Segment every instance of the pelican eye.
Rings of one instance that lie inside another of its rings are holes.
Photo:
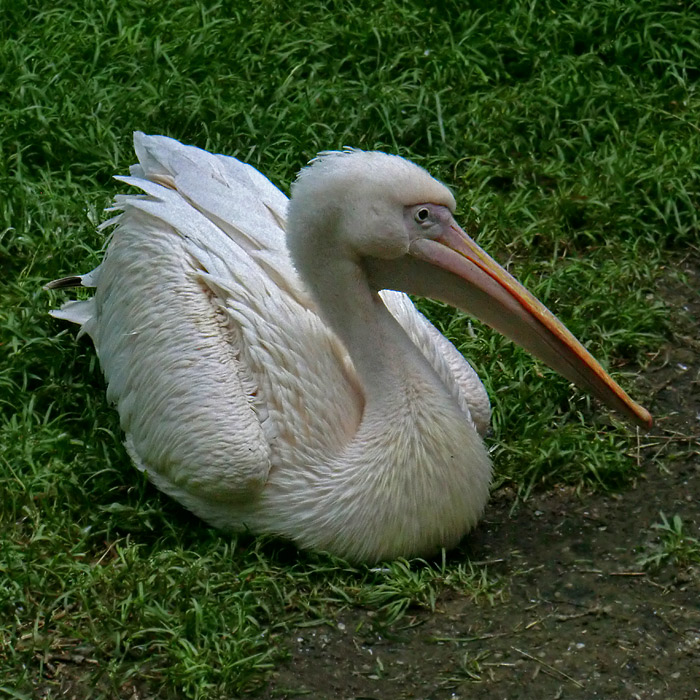
[[[430,215],[430,210],[426,207],[422,207],[416,211],[414,216],[417,223],[424,223],[429,219]]]

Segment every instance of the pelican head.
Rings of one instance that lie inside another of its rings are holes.
[[[355,150],[321,153],[299,175],[293,186],[288,215],[287,243],[293,260],[322,307],[331,292],[336,268],[330,262],[353,267],[356,275],[363,275],[371,291],[390,289],[442,300],[476,317],[519,344],[567,378],[646,429],[652,425],[650,413],[633,401],[557,318],[460,228],[454,217],[456,202],[450,190],[420,167],[398,156]]]
[[[422,231],[404,220],[406,209],[422,202],[429,202],[452,213],[456,206],[455,199],[447,187],[433,178],[421,167],[400,157],[381,153],[349,149],[341,152],[323,152],[301,171],[292,186],[292,198],[290,203],[288,244],[295,260],[306,257],[299,252],[306,245],[319,245],[319,230],[329,244],[345,250],[347,255],[383,259],[394,259],[408,254],[411,241]]]

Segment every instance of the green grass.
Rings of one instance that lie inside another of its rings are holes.
[[[0,406],[0,696],[28,697],[97,688],[90,697],[114,697],[134,684],[162,697],[226,698],[259,686],[281,655],[286,629],[331,620],[345,606],[367,607],[377,624],[394,624],[410,607],[432,609],[445,587],[484,602],[498,597],[501,584],[459,550],[440,563],[397,562],[377,571],[298,551],[280,542],[221,536],[155,492],[129,464],[92,348],[46,314],[62,298],[40,289],[49,279],[89,269],[98,262],[104,239],[94,228],[118,186],[110,178],[132,164],[131,131],[161,133],[251,162],[286,190],[297,169],[320,149],[354,146],[389,150],[410,157],[454,187],[465,221],[478,227],[478,239],[554,310],[634,394],[636,369],[670,332],[668,313],[651,291],[666,255],[698,241],[700,16],[690,3],[643,1],[444,3],[429,10],[414,3],[324,3],[298,2],[223,3],[69,0],[48,9],[45,3],[7,0],[0,17]],[[511,482],[521,494],[560,483],[618,489],[634,473],[629,430],[582,393],[494,333],[441,304],[425,301],[420,304],[474,363],[494,400],[492,448],[498,483]]]
[[[685,529],[682,519],[679,515],[675,515],[669,520],[663,513],[659,513],[661,522],[653,524],[651,528],[657,533],[656,541],[648,545],[638,558],[638,565],[654,570],[658,569],[667,564],[672,564],[688,568],[694,565],[700,565],[700,540],[689,535]]]

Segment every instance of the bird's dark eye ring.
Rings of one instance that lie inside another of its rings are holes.
[[[423,223],[429,218],[430,212],[427,207],[422,207],[416,211],[415,216],[415,220],[419,223]]]

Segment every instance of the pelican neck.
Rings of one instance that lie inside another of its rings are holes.
[[[398,322],[385,306],[377,291],[372,289],[360,262],[343,260],[332,262],[316,272],[314,282],[314,291],[323,318],[338,336],[345,347],[357,372],[368,404],[384,405],[395,401],[395,393],[405,388],[407,379],[411,376],[420,376],[424,380],[430,375],[443,388],[438,376]]]

